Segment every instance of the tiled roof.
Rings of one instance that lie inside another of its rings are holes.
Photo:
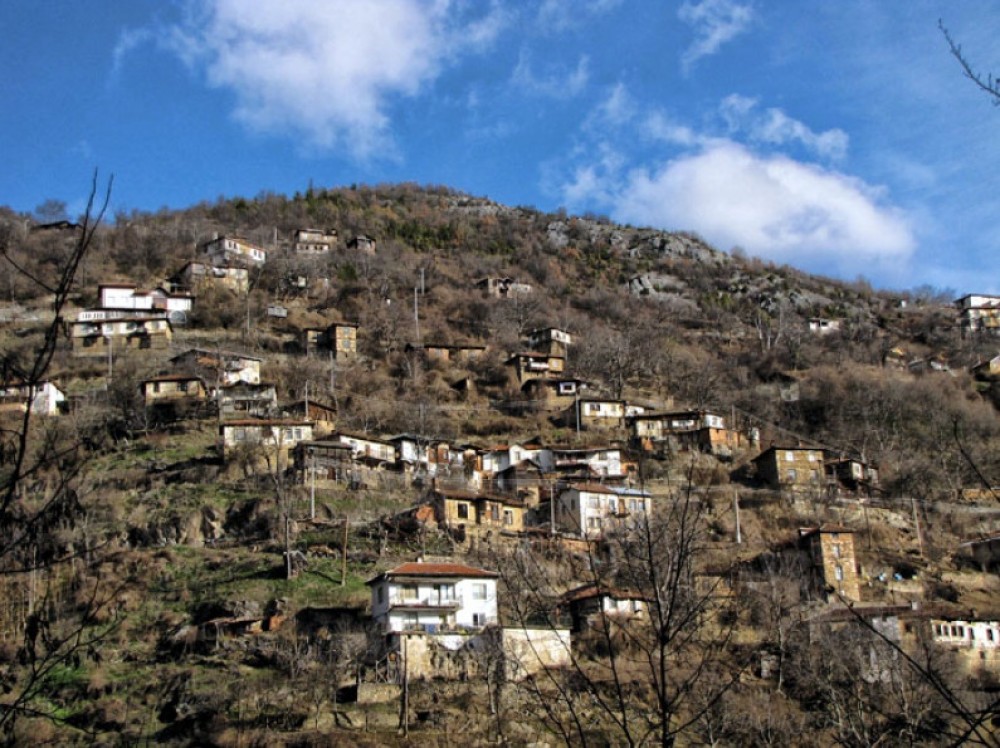
[[[369,585],[380,579],[398,576],[454,577],[461,578],[495,578],[499,576],[497,572],[459,564],[445,563],[408,562],[389,570],[369,581]]]

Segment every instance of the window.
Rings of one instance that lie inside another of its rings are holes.
[[[472,600],[487,600],[487,585],[484,583],[474,583],[471,585],[472,593]]]
[[[987,641],[992,642],[994,641],[994,633],[993,629],[987,629],[986,632],[986,637]]]
[[[797,481],[797,471],[794,469],[787,469],[787,477],[789,481]]]
[[[838,564],[835,568],[835,578],[839,581],[843,581],[844,577],[843,567]]]
[[[506,526],[510,526],[514,524],[513,513],[511,510],[504,510],[503,515],[503,524]]]
[[[490,517],[491,521],[495,522],[499,522],[500,518],[500,507],[495,503],[490,503]]]
[[[596,496],[588,496],[588,508],[593,509],[600,509],[600,497]]]
[[[403,600],[416,600],[418,596],[418,587],[415,585],[405,585],[400,588],[400,598]]]
[[[816,457],[814,453],[812,452],[808,452],[807,455],[807,460],[810,462],[814,462],[816,461]]]
[[[786,451],[784,454],[785,456],[785,460],[788,462],[793,462],[794,460],[794,453],[790,451]]]
[[[590,517],[587,521],[587,528],[590,530],[600,530],[602,525],[601,518],[597,517]]]
[[[473,625],[479,627],[486,625],[486,613],[472,613],[472,619]]]
[[[834,544],[833,549],[833,554],[836,559],[840,559],[842,553],[840,544]]]
[[[459,519],[468,519],[469,515],[469,508],[468,504],[460,503],[457,507],[457,515]]]

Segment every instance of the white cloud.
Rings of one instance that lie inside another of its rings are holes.
[[[907,260],[916,244],[906,216],[900,210],[884,204],[881,191],[849,176],[781,156],[760,157],[733,141],[716,141],[696,153],[682,156],[653,171],[643,169],[630,172],[617,190],[613,213],[617,219],[667,228],[695,230],[722,249],[739,245],[754,254],[780,261],[832,262],[845,269],[857,268],[861,262],[893,264]]]
[[[751,141],[773,145],[784,145],[796,142],[824,158],[838,161],[846,155],[850,138],[844,131],[836,128],[821,132],[815,132],[802,122],[790,117],[778,108],[769,108],[762,112],[756,110],[757,100],[737,94],[732,94],[723,100],[720,110],[731,132],[746,131]]]
[[[512,83],[523,92],[555,99],[566,99],[577,95],[584,90],[589,80],[589,58],[585,55],[579,58],[575,67],[571,69],[563,68],[552,70],[547,74],[540,76],[533,71],[528,53],[522,49],[518,63],[512,75]]]
[[[621,4],[621,0],[542,0],[538,13],[538,27],[545,31],[562,32],[580,26],[591,17],[604,14],[617,7]]]
[[[302,135],[310,145],[321,148],[340,148],[362,159],[393,149],[388,109],[395,97],[415,95],[461,53],[481,52],[496,36],[507,20],[506,15],[491,5],[486,13],[467,12],[468,6],[456,0],[348,0],[320,4],[309,0],[261,0],[250,4],[237,0],[191,0],[185,21],[168,30],[166,44],[188,64],[203,73],[211,86],[232,91],[236,97],[235,116],[251,130]]]
[[[687,1],[677,10],[679,19],[693,27],[695,32],[695,40],[682,55],[681,61],[683,70],[687,73],[697,60],[715,54],[724,44],[737,36],[748,28],[754,17],[752,6],[731,0],[702,0],[698,3]]]

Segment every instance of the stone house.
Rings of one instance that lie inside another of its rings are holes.
[[[799,547],[806,551],[824,590],[830,590],[846,600],[855,602],[861,600],[859,570],[855,553],[854,530],[842,526],[825,524],[815,528],[803,528],[799,530],[798,543]]]
[[[524,382],[521,388],[523,398],[539,409],[548,411],[555,410],[563,410],[573,405],[580,394],[590,386],[582,380],[570,377],[552,378],[534,378]]]
[[[877,466],[856,458],[840,456],[827,452],[824,456],[824,468],[831,493],[845,493],[862,496],[871,496],[879,490],[879,471]]]
[[[569,590],[561,596],[561,606],[569,611],[572,622],[572,631],[578,633],[593,625],[600,616],[606,616],[618,623],[626,623],[631,620],[645,618],[648,614],[648,602],[644,596],[638,592],[595,583],[588,584]]]
[[[756,467],[758,477],[771,488],[793,490],[822,489],[825,475],[823,450],[817,448],[799,447],[770,447],[751,461]]]
[[[624,427],[629,407],[625,400],[618,399],[594,397],[576,398],[571,406],[563,411],[557,419],[560,424],[569,428],[586,429],[615,429]]]
[[[173,403],[182,402],[200,402],[208,399],[208,389],[204,381],[199,377],[193,375],[177,374],[169,374],[150,378],[145,380],[140,384],[145,405],[149,406],[169,402]]]
[[[376,254],[376,241],[366,235],[360,234],[351,238],[347,243],[347,248],[363,254],[372,255]]]
[[[204,262],[192,261],[187,263],[168,280],[172,293],[195,292],[207,287],[218,287],[227,289],[237,294],[247,294],[249,287],[249,273],[247,268],[227,265],[221,266],[215,266]]]
[[[421,354],[429,361],[451,362],[463,364],[480,359],[485,354],[486,346],[477,344],[422,343],[424,344],[406,344],[405,352],[412,352]]]
[[[434,509],[436,522],[441,526],[469,537],[480,537],[497,533],[519,533],[525,530],[525,506],[523,501],[508,496],[477,493],[468,491],[435,489],[428,494],[428,499]]]
[[[573,340],[569,332],[553,327],[533,329],[528,335],[528,346],[530,350],[542,352],[552,355],[566,357]]]
[[[513,355],[504,362],[509,369],[511,382],[519,386],[530,379],[556,377],[563,373],[565,366],[565,358],[561,356],[552,356],[543,353],[529,352],[524,352]]]

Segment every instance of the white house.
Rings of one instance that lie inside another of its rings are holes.
[[[0,384],[0,407],[7,405],[15,406],[22,411],[28,407],[32,413],[42,415],[55,415],[59,413],[60,404],[66,400],[65,395],[51,381],[44,381],[37,384],[33,387],[20,381],[9,381]]]
[[[133,284],[100,284],[98,288],[99,308],[103,310],[116,310],[146,312],[153,311],[166,312],[168,316],[178,314],[185,315],[193,307],[193,297],[187,293],[171,293],[161,288],[157,288],[150,291],[143,291]]]
[[[434,563],[418,561],[403,564],[381,574],[366,582],[371,588],[372,617],[386,634],[416,631],[431,633],[478,630],[497,622],[497,572],[453,563]]]
[[[584,538],[599,538],[607,531],[615,527],[624,526],[631,520],[648,515],[650,507],[650,495],[637,489],[617,488],[596,484],[580,484],[562,491],[556,500],[553,515],[555,527],[565,532]]]
[[[234,450],[245,448],[253,448],[261,454],[274,455],[287,463],[288,453],[300,442],[313,440],[313,425],[311,421],[292,419],[243,419],[222,422],[219,426],[219,446],[225,460],[230,459]]]
[[[963,336],[969,332],[984,332],[1000,333],[1000,296],[980,294],[969,294],[957,299],[954,303],[957,308]]]
[[[170,363],[177,369],[201,376],[210,386],[234,384],[241,381],[250,384],[261,384],[260,372],[262,359],[245,353],[198,348],[191,348],[171,358]]]
[[[259,265],[265,264],[267,257],[267,250],[244,239],[231,236],[220,236],[201,245],[202,251],[213,265],[220,266],[226,266],[235,261],[241,261]]]

